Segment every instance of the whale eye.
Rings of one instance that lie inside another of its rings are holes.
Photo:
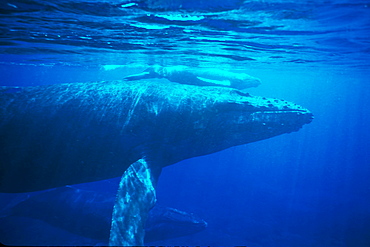
[[[245,93],[241,91],[235,90],[231,91],[231,94],[235,94],[246,97],[251,97],[249,93]]]

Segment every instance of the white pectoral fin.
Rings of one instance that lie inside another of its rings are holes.
[[[153,171],[148,163],[144,159],[140,159],[129,167],[124,173],[121,179],[117,193],[115,205],[113,210],[109,244],[111,246],[139,246],[144,244],[145,225],[149,212],[156,202],[156,196],[155,185],[159,175],[158,171]]]
[[[198,76],[197,79],[199,79],[199,80],[209,84],[211,85],[211,84],[215,86],[230,86],[230,81],[228,80],[217,80],[201,77]]]
[[[139,80],[144,79],[153,78],[153,75],[149,72],[142,72],[142,73],[130,75],[123,78],[123,80],[131,81],[134,80]]]

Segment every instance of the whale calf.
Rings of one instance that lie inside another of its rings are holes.
[[[313,115],[306,109],[298,105],[282,100],[253,96],[232,88],[224,87],[204,87],[152,80],[140,80],[131,82],[123,81],[61,84],[23,88],[0,88],[0,136],[2,143],[0,147],[0,192],[11,193],[34,191],[74,184],[96,181],[122,176],[113,212],[110,239],[110,245],[142,245],[146,220],[149,210],[156,204],[155,187],[162,168],[185,159],[213,153],[231,147],[261,140],[299,130],[303,125],[312,122]]]
[[[241,90],[252,87],[258,87],[261,83],[260,79],[249,75],[245,73],[236,73],[224,70],[219,69],[203,68],[192,68],[180,65],[176,66],[167,66],[153,65],[145,70],[141,73],[127,76],[123,79],[128,81],[139,80],[143,79],[164,78],[170,81],[175,82],[182,84],[196,85],[201,86],[218,86],[235,88]]]

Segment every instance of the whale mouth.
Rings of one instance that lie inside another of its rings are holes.
[[[299,125],[303,125],[311,122],[314,118],[312,113],[307,109],[299,105],[283,100],[276,99],[272,99],[256,97],[255,101],[245,106],[242,111],[243,111],[250,116],[247,118],[251,118],[255,121],[260,122],[265,122],[286,123]]]
[[[291,116],[296,119],[303,118],[312,120],[314,118],[312,113],[308,110],[304,109],[275,109],[273,110],[259,110],[253,111],[252,110],[251,115],[262,115],[271,116],[282,117],[282,115]],[[280,119],[283,120],[284,120],[284,118]]]
[[[253,112],[252,114],[266,114],[277,115],[277,116],[285,114],[291,115],[294,114],[295,116],[307,118],[311,122],[314,118],[313,114],[308,110],[304,109],[305,110],[298,109],[294,109],[288,110],[290,109],[286,109],[282,110],[261,110]]]
[[[251,112],[258,113],[269,113],[273,114],[286,113],[290,113],[307,114],[312,114],[311,112],[307,110],[293,109],[286,109],[282,110],[259,110],[253,111]]]

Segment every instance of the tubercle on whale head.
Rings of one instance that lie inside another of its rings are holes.
[[[283,100],[273,98],[269,98],[257,96],[252,96],[236,90],[234,90],[229,93],[230,97],[229,100],[216,102],[215,106],[218,110],[218,121],[217,126],[224,126],[223,134],[227,131],[229,139],[234,141],[238,145],[269,138],[278,135],[298,131],[302,126],[311,122],[313,118],[313,114],[308,110],[297,104]]]

